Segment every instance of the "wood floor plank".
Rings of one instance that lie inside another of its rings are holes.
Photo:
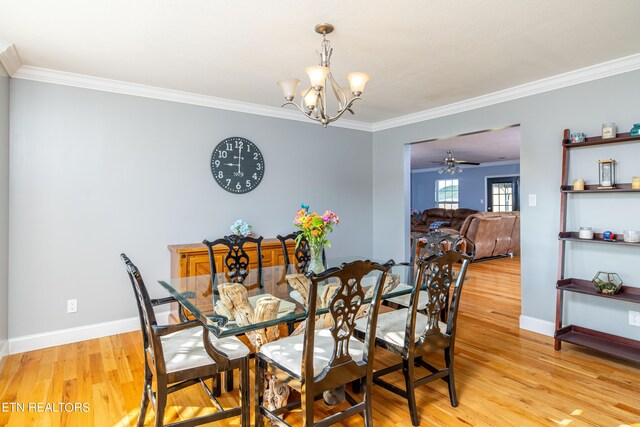
[[[416,389],[422,426],[640,426],[640,365],[616,359],[591,350],[565,343],[561,352],[554,351],[552,338],[519,329],[520,305],[520,272],[518,259],[504,259],[471,264],[461,299],[455,361],[459,407],[451,408],[446,384],[441,381]],[[135,424],[138,416],[143,378],[143,358],[140,332],[134,332],[5,357],[0,366],[0,403],[76,403],[88,405],[88,411],[54,412],[0,411],[0,426],[127,426]],[[374,386],[374,419],[377,426],[410,426],[406,400]],[[178,392],[169,398],[165,422],[179,421],[194,415],[213,412],[201,388],[193,387]],[[380,368],[398,360],[388,352],[377,349],[375,367]],[[224,393],[220,400],[223,405],[234,406],[238,404],[238,393]],[[335,410],[317,402],[317,417],[325,416]],[[286,417],[295,426],[301,426],[299,411],[295,411]],[[362,418],[354,417],[341,425],[346,426],[362,426]],[[392,374],[387,379],[403,388],[402,375]],[[238,418],[210,425],[221,426],[238,426]],[[441,357],[431,355],[426,359],[433,364],[442,365]],[[155,413],[150,407],[146,419],[146,425],[152,425]]]

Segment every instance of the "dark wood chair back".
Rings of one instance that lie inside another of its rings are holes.
[[[130,281],[132,285],[138,309],[141,325],[145,355],[145,369],[150,371],[165,373],[165,360],[160,338],[154,332],[157,326],[157,322],[153,306],[143,279],[138,269],[127,256],[124,252],[120,257],[125,264]]]
[[[411,296],[405,334],[405,348],[408,353],[423,354],[433,351],[437,348],[452,347],[455,339],[456,324],[460,297],[467,269],[469,264],[473,258],[473,251],[469,254],[460,249],[466,245],[461,238],[443,233],[445,235],[432,235],[428,240],[425,255],[417,259],[417,275]],[[421,333],[420,338],[417,342],[413,339],[416,332],[416,316],[420,290],[426,291],[429,296],[427,305],[424,311],[428,319],[425,329],[417,332]],[[440,320],[446,323],[446,332],[442,333],[439,324]],[[459,272],[455,275],[454,264],[461,262]],[[452,283],[454,288],[451,293]]]
[[[287,250],[287,241],[295,241],[298,236],[303,233],[301,231],[296,231],[285,236],[277,235],[277,239],[281,242],[285,265],[287,266],[294,264],[298,273],[306,273],[311,257],[311,253],[309,244],[307,240],[304,236],[300,238],[299,242],[296,246],[294,252],[295,263],[292,263]],[[323,263],[326,267],[326,255],[323,247],[322,258]]]
[[[384,264],[369,261],[357,260],[326,271],[318,275],[307,273],[311,283],[308,302],[308,313],[316,313],[318,294],[318,285],[324,282],[326,287],[337,283],[337,288],[328,304],[328,310],[334,324],[328,329],[335,343],[333,352],[329,357],[329,363],[321,375],[314,377],[313,360],[316,316],[308,315],[306,321],[302,364],[303,380],[307,386],[314,383],[319,386],[323,382],[338,386],[344,384],[344,378],[353,375],[343,375],[342,371],[346,370],[351,374],[358,372],[358,377],[371,377],[373,364],[369,362],[369,356],[374,354],[376,321],[380,304],[383,286],[388,272],[395,263],[391,260]],[[375,285],[368,316],[366,333],[364,343],[364,353],[361,361],[355,362],[349,352],[349,342],[356,325],[356,316],[360,308],[365,302],[365,293],[362,282],[363,278],[371,273],[379,272]]]
[[[263,265],[261,244],[263,239],[262,235],[256,238],[247,236],[229,235],[212,241],[204,240],[203,243],[207,246],[210,262],[210,269],[214,286],[217,292],[216,279],[217,271],[213,251],[213,247],[220,244],[228,247],[228,251],[223,260],[224,270],[226,276],[226,280],[233,283],[243,283],[248,275],[250,262],[249,254],[244,249],[245,244],[255,244],[257,252],[257,270],[259,287],[262,287],[262,269]]]

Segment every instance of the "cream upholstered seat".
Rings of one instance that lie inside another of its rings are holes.
[[[299,377],[302,375],[302,359],[304,343],[304,335],[300,334],[280,339],[276,341],[265,344],[260,348],[260,353],[287,370]],[[313,358],[314,376],[318,376],[329,364],[330,358],[334,351],[335,343],[329,329],[323,329],[315,332]],[[349,353],[355,362],[362,362],[364,346],[362,342],[352,337],[349,339]],[[367,318],[362,318],[365,322],[365,328]]]
[[[403,295],[387,299],[386,302],[389,303],[394,303],[400,306],[405,307],[409,307],[411,295],[408,294]],[[426,291],[420,291],[417,310],[422,311],[426,309],[428,302],[429,296]]]
[[[385,341],[391,344],[399,346],[404,346],[404,340],[406,327],[407,317],[409,313],[409,309],[405,308],[380,314],[378,317],[376,332],[376,339]],[[416,324],[414,336],[414,341],[418,342],[422,333],[424,332],[428,324],[428,320],[427,316],[421,313],[416,313]],[[356,330],[364,333],[366,329],[366,319],[362,318],[356,322]],[[438,326],[441,333],[446,336],[447,324],[439,320]]]
[[[200,326],[180,331],[161,337],[162,346],[164,351],[165,364],[167,373],[208,365],[215,363],[208,354],[204,348],[203,335],[203,330]],[[248,356],[250,351],[246,345],[236,337],[220,338],[220,339],[210,336],[210,340],[214,348],[231,360]]]

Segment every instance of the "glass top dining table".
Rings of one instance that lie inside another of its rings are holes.
[[[226,310],[218,291],[218,285],[230,282],[224,273],[218,273],[212,283],[211,274],[158,281],[162,286],[187,310],[218,338],[242,334],[247,332],[272,326],[304,320],[307,316],[306,302],[299,293],[290,286],[286,278],[287,274],[299,273],[294,265],[277,265],[262,268],[262,286],[258,282],[258,268],[251,268],[243,284],[247,292],[248,301],[254,309],[261,298],[274,297],[280,300],[276,317],[269,320],[241,325],[234,318],[233,314]],[[398,285],[381,296],[383,300],[411,293],[413,278],[413,268],[405,264],[398,264],[393,266],[388,275],[398,275],[394,278],[399,280]],[[364,258],[346,257],[327,260],[327,268],[336,267],[344,263]],[[380,272],[373,272],[362,281],[365,292],[375,284]],[[328,312],[328,308],[317,308],[316,315]],[[370,302],[365,298],[364,303]]]

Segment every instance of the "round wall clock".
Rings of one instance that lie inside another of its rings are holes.
[[[211,158],[211,170],[214,178],[219,185],[224,189],[230,192],[239,194],[248,192],[256,188],[263,178],[265,165],[263,157],[260,151],[255,144],[245,138],[237,137],[230,137],[220,142],[213,151]]]

